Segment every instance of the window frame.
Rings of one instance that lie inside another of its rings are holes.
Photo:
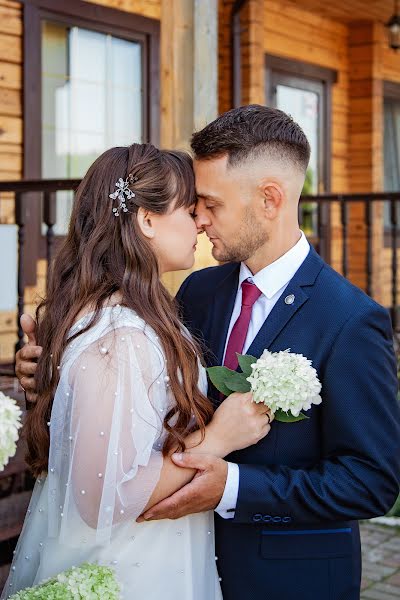
[[[142,84],[144,92],[142,109],[143,121],[143,141],[159,145],[160,95],[160,21],[132,13],[79,0],[70,0],[56,3],[52,0],[25,0],[24,5],[24,82],[23,103],[24,109],[23,132],[24,153],[23,176],[25,180],[42,179],[42,118],[41,41],[42,37],[41,24],[45,20],[89,29],[102,33],[141,43],[142,47]],[[34,208],[29,210],[26,228],[26,254],[30,259],[25,266],[26,285],[36,285],[36,258],[45,258],[45,240],[41,234],[40,196],[32,194],[27,205]]]
[[[387,102],[391,103],[396,102],[400,102],[400,83],[389,81],[383,80],[383,100],[382,104],[383,112],[385,109],[385,105]],[[384,217],[383,215],[384,243],[384,248],[391,248],[392,244],[392,232],[391,227],[386,225]],[[385,128],[383,126],[382,141],[382,145],[383,149],[382,154],[382,166],[384,170],[384,132]],[[399,249],[400,245],[400,241],[399,237],[400,229],[400,222],[397,226],[398,237],[396,241],[396,245]],[[385,118],[384,111],[383,113],[383,119]]]

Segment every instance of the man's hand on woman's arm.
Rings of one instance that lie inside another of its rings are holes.
[[[28,343],[20,350],[16,353],[16,374],[21,385],[25,392],[27,402],[33,403],[36,402],[36,383],[34,377],[37,365],[37,360],[40,356],[42,352],[42,348],[36,344],[36,323],[31,316],[24,314],[21,318],[21,325],[24,332],[28,338]]]

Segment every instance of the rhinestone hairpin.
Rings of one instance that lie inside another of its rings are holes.
[[[129,188],[129,184],[134,183],[138,178],[129,174],[126,180],[124,180],[121,178],[116,182],[115,187],[117,188],[115,192],[109,194],[109,198],[114,200],[118,199],[120,202],[118,207],[112,209],[115,217],[120,216],[121,211],[128,212],[128,209],[126,205],[126,200],[129,200],[135,197],[135,193]]]

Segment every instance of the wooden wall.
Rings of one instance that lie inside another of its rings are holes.
[[[22,12],[20,3],[12,0],[0,0],[0,179],[15,180],[20,179],[22,174],[23,147],[22,140]],[[0,312],[0,358],[12,359],[16,333],[16,312]],[[0,203],[0,225],[14,223],[13,200],[5,194]],[[3,286],[7,282],[2,282]]]
[[[160,19],[161,15],[161,0],[85,0],[85,1],[105,6],[119,10],[124,10],[128,12],[138,14],[149,18]]]

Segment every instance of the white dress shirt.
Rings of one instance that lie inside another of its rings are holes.
[[[244,281],[249,279],[263,292],[253,305],[251,318],[243,350],[246,353],[260,329],[291,280],[309,253],[310,245],[302,231],[300,240],[286,253],[274,262],[257,273],[254,276],[245,264],[241,263],[237,293],[225,345],[224,358],[228,341],[233,327],[241,312],[242,296],[241,286]],[[237,464],[228,462],[228,474],[224,492],[220,502],[215,510],[222,517],[226,519],[234,517],[234,511],[236,507],[239,487],[239,468]]]

